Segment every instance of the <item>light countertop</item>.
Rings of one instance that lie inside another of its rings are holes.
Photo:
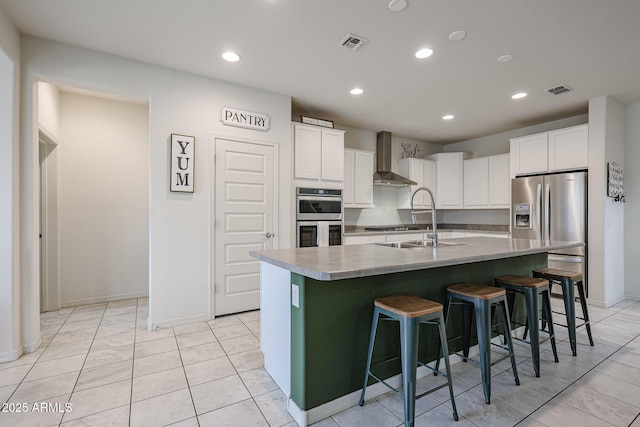
[[[381,246],[375,244],[349,245],[307,248],[298,248],[262,251],[251,251],[250,255],[260,260],[313,279],[326,281],[369,276],[463,264],[547,252],[554,250],[583,246],[581,242],[546,241],[484,237],[470,237],[457,239],[441,240],[457,243],[462,245],[433,248],[404,249]]]

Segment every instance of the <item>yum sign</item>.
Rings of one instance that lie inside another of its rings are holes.
[[[194,192],[194,173],[195,151],[195,137],[176,134],[171,134],[171,161],[170,184],[170,191],[175,192]]]

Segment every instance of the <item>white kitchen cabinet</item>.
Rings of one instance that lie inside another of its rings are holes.
[[[375,207],[373,203],[373,167],[375,153],[361,150],[344,149],[344,179],[343,202],[345,208],[371,208]]]
[[[378,235],[364,235],[344,236],[344,245],[368,244],[375,243],[386,243],[385,234],[380,234]]]
[[[510,174],[510,153],[498,155],[489,156],[489,207],[494,209],[497,208],[510,208],[511,179]]]
[[[463,192],[464,196],[464,209],[490,209],[509,208],[510,198],[510,171],[509,166],[510,154],[497,155],[464,160],[464,188]]]
[[[464,208],[486,208],[489,204],[489,157],[481,157],[479,158],[464,160],[463,192]]]
[[[415,240],[424,240],[424,233],[395,233],[393,234],[386,234],[386,242],[403,242]]]
[[[464,205],[463,194],[463,162],[471,157],[470,153],[458,152],[452,152],[450,153],[440,153],[429,156],[429,158],[436,161],[436,190],[435,194],[436,202],[437,209],[462,209]]]
[[[511,175],[514,176],[584,168],[588,168],[588,125],[584,124],[563,129],[510,139],[511,163]]]
[[[548,165],[549,171],[554,171],[581,168],[588,168],[588,125],[582,125],[554,131],[548,132]]]
[[[341,182],[344,178],[344,131],[294,123],[293,128],[294,152],[294,179],[321,181],[332,181]]]
[[[398,174],[414,181],[418,184],[404,188],[400,188],[398,192],[398,209],[410,209],[410,200],[413,193],[419,187],[427,187],[433,191],[435,197],[436,187],[436,162],[428,159],[406,158],[398,161]],[[422,209],[431,207],[431,199],[426,191],[420,191],[416,196],[414,200],[414,207]]]

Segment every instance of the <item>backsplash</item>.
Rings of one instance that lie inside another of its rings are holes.
[[[346,226],[369,226],[403,224],[411,224],[411,218],[409,209],[397,210],[398,187],[373,186],[373,200],[376,208],[368,209],[357,209],[349,208],[345,209],[344,222]],[[499,209],[479,210],[437,210],[437,223],[458,224],[471,224],[510,225],[509,209]],[[431,224],[431,218],[429,214],[423,214],[418,216],[418,222],[422,224]]]

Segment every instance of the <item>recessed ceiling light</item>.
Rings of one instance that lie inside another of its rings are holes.
[[[506,54],[497,58],[497,61],[501,63],[504,63],[509,62],[514,59],[514,56],[510,54]]]
[[[527,96],[527,93],[525,92],[520,92],[513,95],[512,94],[512,99],[521,99]]]
[[[451,120],[456,116],[449,114],[447,115],[445,115],[441,118],[444,120]]]
[[[229,62],[237,62],[241,59],[239,55],[236,53],[231,51],[227,51],[222,54],[223,59],[224,59]]]
[[[391,0],[388,6],[390,10],[396,12],[404,10],[408,5],[408,1],[406,0]]]
[[[360,88],[354,88],[350,90],[350,93],[353,95],[360,95],[364,93],[364,90]]]
[[[460,30],[452,32],[449,36],[449,39],[453,41],[458,41],[464,39],[466,36],[467,35],[465,31]]]
[[[419,59],[424,59],[429,57],[434,53],[432,49],[426,48],[424,48],[419,50],[415,53],[415,57]]]

